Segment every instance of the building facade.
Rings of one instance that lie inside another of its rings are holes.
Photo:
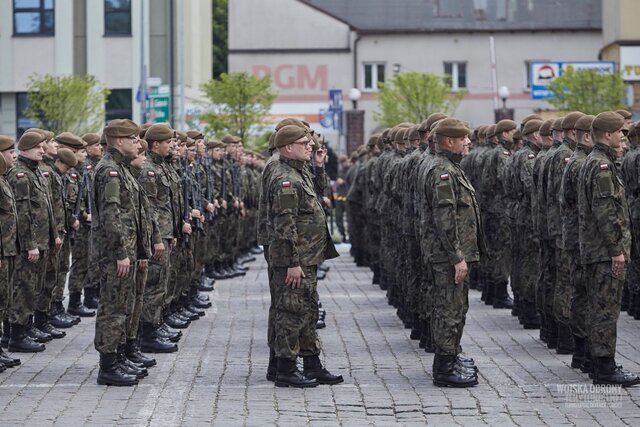
[[[0,134],[17,135],[34,124],[23,114],[27,104],[26,90],[30,77],[38,75],[93,75],[112,92],[105,107],[106,119],[127,117],[139,121],[143,120],[140,88],[154,89],[150,85],[170,85],[171,117],[179,125],[186,105],[200,98],[199,86],[211,77],[211,0],[0,0],[0,98]]]

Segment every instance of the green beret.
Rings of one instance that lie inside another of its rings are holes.
[[[403,142],[404,133],[411,125],[407,126],[406,124],[401,124],[395,127],[395,133],[393,133],[393,142],[400,143],[398,142]]]
[[[138,133],[139,138],[144,139],[146,135],[146,131],[154,124],[152,123],[146,123],[141,126],[141,128],[139,134]]]
[[[542,120],[536,119],[530,119],[525,123],[522,131],[522,135],[527,136],[535,132],[538,132],[543,123]]]
[[[99,143],[104,146],[105,145],[107,145],[106,136],[107,135],[103,132],[100,137],[100,141]]]
[[[535,114],[530,114],[524,117],[521,121],[521,126],[524,130],[524,126],[528,121],[533,120],[538,120],[542,121],[543,120],[541,116],[537,114],[533,113]]]
[[[467,136],[470,134],[471,130],[463,121],[453,118],[446,118],[439,121],[437,125],[433,130],[437,135],[442,135],[448,137],[457,138]]]
[[[387,128],[383,130],[381,137],[383,144],[388,144],[391,142],[391,138],[390,135],[392,130],[391,128]]]
[[[486,130],[486,138],[491,138],[495,136],[496,134],[496,126],[494,123],[493,125],[489,125]]]
[[[138,154],[148,151],[148,144],[146,140],[142,139],[139,140],[140,146],[140,150],[139,148]]]
[[[416,140],[420,139],[420,135],[419,130],[420,125],[414,125],[405,132],[406,139],[410,141],[412,140]]]
[[[197,130],[190,130],[188,131],[187,132],[187,136],[195,141],[195,140],[204,139],[204,137],[203,133]]]
[[[551,130],[556,131],[562,131],[562,123],[563,119],[562,117],[554,120],[552,126],[551,125]]]
[[[0,152],[5,151],[9,149],[11,149],[15,147],[15,139],[9,136],[4,135],[0,135]]]
[[[86,143],[87,146],[91,146],[99,143],[101,138],[100,134],[94,133],[87,133],[81,136],[82,140]]]
[[[45,137],[41,133],[30,131],[32,132],[25,132],[19,140],[18,143],[18,148],[20,151],[24,151],[32,149],[38,146],[44,141],[45,141]]]
[[[479,140],[483,140],[486,139],[486,133],[488,126],[486,125],[481,125],[476,128],[477,133],[477,137]]]
[[[147,129],[144,138],[147,142],[154,141],[165,141],[170,139],[175,136],[175,131],[166,124],[162,123],[157,123],[159,124],[154,124]]]
[[[633,114],[628,111],[623,109],[619,109],[621,110],[616,110],[615,112],[620,115],[626,120],[627,119],[631,119]]]
[[[516,129],[516,130],[513,135],[513,141],[518,140],[518,141],[522,139],[522,133],[520,129]]]
[[[189,137],[187,137],[185,143],[186,147],[190,147],[195,146],[195,140]]]
[[[81,138],[69,132],[64,132],[55,137],[56,142],[60,144],[71,148],[78,149],[85,148],[86,144]]]
[[[575,124],[579,118],[585,115],[584,113],[578,111],[574,111],[566,115],[562,120],[562,130],[571,130],[575,128]]]
[[[181,131],[175,131],[176,136],[181,143],[186,143],[188,140],[189,139],[186,133]]]
[[[276,125],[275,130],[277,131],[283,127],[289,125],[296,125],[305,128],[309,127],[302,121],[294,118],[286,118],[282,120]]]
[[[430,115],[419,125],[418,130],[420,132],[426,132],[430,130],[432,125],[437,121],[442,119],[447,118],[447,115],[441,112],[437,112]]]
[[[4,156],[0,156],[0,176],[4,176],[6,174],[7,170],[7,166]]]
[[[276,134],[274,145],[276,148],[280,148],[290,144],[307,135],[308,135],[308,131],[306,129],[296,125],[287,125],[279,129]]]
[[[277,132],[278,131],[273,131],[275,132],[272,132],[269,138],[267,150],[271,150],[275,149],[275,136]]]
[[[544,121],[540,128],[539,132],[541,136],[550,136],[551,134],[552,126],[555,120],[551,119],[547,119],[549,120]]]
[[[367,143],[367,146],[372,147],[377,144],[378,138],[381,136],[378,134],[374,134],[370,136]]]
[[[226,134],[221,140],[224,144],[238,144],[242,141],[241,140],[239,137],[232,135]]]
[[[78,163],[74,153],[69,149],[67,148],[59,148],[57,152],[57,158],[62,162],[71,168],[75,167]]]
[[[619,114],[615,112],[611,111],[607,111],[599,114],[595,117],[592,123],[592,128],[602,131],[612,133],[621,130],[624,125],[624,118]]]
[[[502,132],[506,132],[517,129],[517,124],[514,120],[504,119],[499,121],[496,125],[495,134],[501,134]]]
[[[591,127],[592,123],[595,118],[595,116],[591,115],[583,115],[583,116],[579,118],[576,122],[574,126],[575,129],[578,130],[587,132],[591,130]]]
[[[208,149],[219,148],[223,148],[226,146],[221,141],[213,140],[209,140],[206,144],[206,148]]]
[[[103,133],[107,136],[112,137],[125,137],[133,135],[138,135],[140,131],[140,127],[136,123],[129,119],[115,119],[110,121],[104,129]]]

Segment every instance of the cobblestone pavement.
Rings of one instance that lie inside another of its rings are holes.
[[[327,311],[327,328],[320,331],[326,363],[330,371],[344,374],[345,384],[302,390],[277,388],[265,379],[268,354],[266,347],[266,317],[269,301],[265,264],[260,255],[244,278],[218,282],[211,296],[216,305],[186,331],[177,353],[157,356],[158,364],[137,387],[123,388],[97,386],[97,356],[92,343],[94,324],[92,318],[69,330],[66,338],[49,343],[44,353],[20,356],[23,366],[0,373],[0,426],[95,425],[220,425],[349,426],[432,425],[636,425],[640,425],[640,388],[594,388],[586,376],[569,368],[570,356],[559,356],[536,340],[538,331],[524,331],[506,310],[491,310],[480,302],[478,292],[471,290],[471,303],[463,344],[466,353],[474,357],[480,369],[480,385],[470,389],[442,389],[432,386],[430,371],[432,359],[413,342],[378,287],[371,285],[369,270],[355,266],[342,246],[343,256],[333,261],[326,280],[320,282],[320,297]],[[618,363],[640,373],[640,323],[623,314],[619,322]]]

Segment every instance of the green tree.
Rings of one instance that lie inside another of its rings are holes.
[[[585,69],[576,71],[565,71],[563,75],[550,82],[548,88],[556,97],[548,100],[548,102],[562,111],[580,111],[586,114],[596,115],[600,112],[624,108],[625,90],[625,84],[619,73],[603,74],[591,69]]]
[[[200,86],[210,104],[205,107],[209,110],[201,115],[200,120],[206,124],[205,131],[209,134],[220,135],[226,133],[237,135],[244,140],[247,136],[251,127],[262,125],[265,117],[269,112],[276,96],[271,87],[271,78],[267,76],[259,79],[248,73],[222,73],[219,80],[210,80]]]
[[[228,72],[228,0],[212,0],[212,54],[213,52],[212,77],[216,79],[220,78],[221,74]]]
[[[80,135],[89,132],[96,132],[104,125],[105,109],[105,104],[110,91],[106,88],[93,76],[88,75],[82,76],[53,76],[48,74],[43,76],[34,75],[29,77],[27,98],[29,103],[25,115],[36,122],[38,127],[49,130],[57,134],[66,131]]]
[[[374,119],[387,128],[402,122],[419,123],[435,112],[441,111],[448,114],[453,112],[465,94],[465,91],[453,92],[447,78],[441,77],[431,73],[408,72],[398,74],[390,80],[380,85],[378,95],[379,111],[374,112]]]

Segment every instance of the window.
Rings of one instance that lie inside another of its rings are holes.
[[[385,64],[379,63],[364,63],[364,81],[363,90],[376,91],[378,90],[378,83],[385,83]]]
[[[112,89],[105,106],[106,114],[105,121],[106,123],[114,119],[132,119],[132,89]]]
[[[467,88],[467,83],[466,62],[444,62],[444,72],[450,81],[452,90],[456,91]]]
[[[30,36],[36,35],[43,36],[54,36],[54,0],[13,0],[14,35],[19,36],[25,35]]]
[[[25,112],[29,105],[26,91],[21,93],[16,93],[16,137],[20,138],[25,131],[27,129],[35,127],[38,127],[36,123],[25,115]]]
[[[131,35],[131,0],[104,0],[105,18],[105,28],[104,35]]]

